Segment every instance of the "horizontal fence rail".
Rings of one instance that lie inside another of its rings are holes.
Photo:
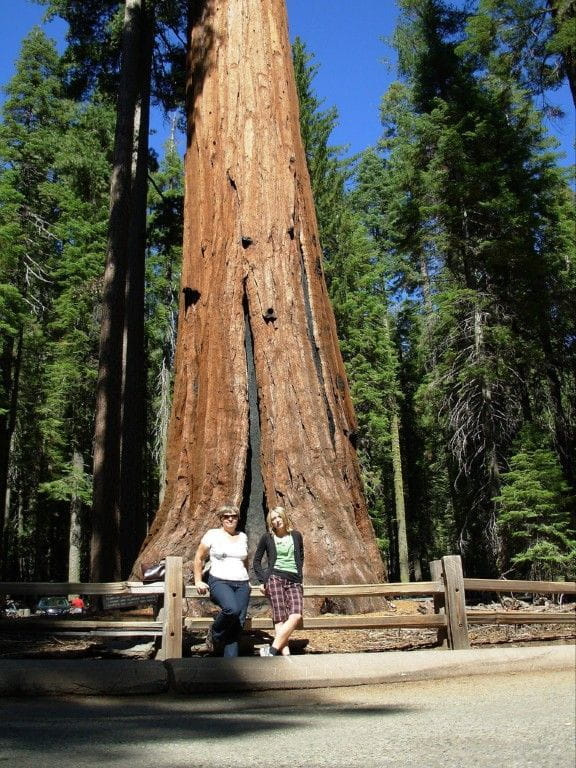
[[[323,598],[432,596],[435,613],[412,615],[379,615],[369,614],[351,615],[329,614],[303,617],[301,628],[305,630],[348,629],[427,628],[437,630],[438,642],[452,649],[470,648],[468,625],[559,624],[576,624],[575,613],[480,610],[466,608],[466,592],[510,594],[515,593],[576,595],[576,582],[563,582],[464,578],[460,556],[447,556],[430,564],[432,580],[424,582],[351,585],[304,585],[304,598]],[[70,616],[56,618],[34,615],[21,620],[0,619],[0,630],[48,632],[52,634],[112,636],[137,636],[161,638],[162,646],[156,658],[181,658],[183,630],[207,630],[213,621],[213,617],[184,617],[184,600],[207,600],[206,595],[199,595],[195,587],[183,583],[182,557],[166,557],[166,580],[152,583],[122,581],[111,583],[30,583],[8,582],[0,583],[0,596],[53,596],[77,594],[109,598],[112,606],[115,599],[157,598],[158,614],[154,620],[121,621]],[[244,631],[274,629],[271,617],[248,617]],[[251,598],[265,600],[259,587],[251,587]]]
[[[559,594],[576,595],[576,582],[528,581],[529,580],[484,579],[464,578],[464,586],[467,591],[488,592],[495,592],[499,593],[512,592],[525,592],[535,594]]]
[[[439,582],[432,581],[428,582],[396,583],[387,583],[356,585],[304,585],[303,589],[305,598],[330,597],[395,596],[415,596],[430,595],[444,592],[443,587]],[[195,587],[188,585],[185,589],[185,598],[202,598],[206,599],[206,595],[199,595]],[[251,598],[264,598],[258,586],[251,588]]]
[[[471,611],[467,612],[468,623],[484,625],[491,624],[499,625],[538,624],[563,624],[576,626],[576,615],[572,613],[548,612],[536,613],[532,612],[512,610],[508,612],[500,611],[488,612],[481,612]]]
[[[163,629],[163,622],[140,620],[130,621],[78,619],[68,618],[48,618],[41,616],[30,616],[25,619],[25,628],[20,625],[19,630],[46,632],[55,634],[64,633],[68,635],[78,635],[82,636],[91,634],[100,635],[139,636],[161,636]],[[14,620],[3,619],[0,623],[0,628],[5,629],[14,625]]]
[[[447,625],[446,617],[438,614],[418,615],[407,615],[367,616],[361,615],[338,615],[307,617],[303,617],[300,629],[307,630],[348,629],[375,629],[398,628],[426,628],[435,629]],[[244,626],[245,630],[272,630],[274,626],[271,618],[265,617],[253,617],[247,619]],[[207,629],[212,623],[212,617],[194,617],[183,620],[187,629]]]
[[[75,594],[99,596],[118,595],[164,595],[164,582],[147,583],[135,582],[89,583],[76,583],[32,582],[28,583],[10,582],[0,582],[0,594],[28,596],[55,596]]]

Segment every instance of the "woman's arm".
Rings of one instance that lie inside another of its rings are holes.
[[[194,560],[194,582],[198,593],[202,595],[207,593],[209,589],[208,585],[203,581],[202,574],[204,564],[209,555],[210,549],[207,545],[201,542],[197,549]]]
[[[266,580],[266,575],[262,563],[263,556],[266,551],[266,541],[267,537],[265,533],[260,539],[253,559],[253,568],[259,583],[264,584]]]
[[[297,566],[299,564],[301,570],[304,562],[304,553],[303,536],[299,531],[295,531],[293,537],[295,544],[295,549],[297,548],[295,554],[297,553],[299,557],[296,558],[297,562]]]

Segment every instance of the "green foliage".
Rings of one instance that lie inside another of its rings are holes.
[[[350,383],[351,393],[358,421],[357,443],[366,498],[383,552],[389,553],[388,528],[390,519],[395,517],[393,493],[390,436],[390,412],[400,395],[397,378],[398,362],[390,331],[385,274],[376,242],[370,231],[371,223],[347,188],[352,169],[351,162],[340,158],[342,150],[327,144],[338,115],[334,109],[322,111],[311,87],[317,68],[303,43],[297,39],[293,49],[300,108],[301,127],[311,179],[323,249],[325,274],[336,319],[339,340]]]
[[[574,96],[574,53],[576,49],[576,5],[573,0],[479,0],[477,7],[468,19],[465,37],[457,48],[459,54],[468,58],[478,71],[495,73],[501,77],[512,74],[518,84],[532,93],[541,95],[551,88],[557,88],[566,77],[569,77]]]
[[[403,81],[392,85],[382,101],[383,138],[377,150],[366,154],[359,163],[355,196],[380,250],[391,295],[399,308],[397,322],[405,440],[408,450],[408,497],[422,513],[418,536],[450,537],[473,573],[493,573],[500,546],[493,497],[498,494],[501,468],[509,455],[511,440],[523,423],[534,419],[550,427],[566,481],[574,487],[574,422],[570,398],[573,394],[574,314],[574,216],[565,206],[568,189],[538,115],[522,89],[518,71],[502,57],[490,57],[494,18],[483,13],[470,17],[441,0],[403,0],[401,20],[395,38]],[[433,518],[427,526],[423,516],[432,510]]]
[[[149,516],[157,509],[159,488],[164,486],[161,475],[164,467],[168,420],[172,394],[172,376],[176,339],[180,278],[183,209],[183,174],[182,161],[176,150],[176,143],[172,140],[166,145],[166,152],[160,167],[153,175],[153,182],[149,196],[148,239],[148,249],[146,269],[146,285],[145,328],[148,365],[148,383],[147,387],[148,411],[155,415],[148,430],[147,441],[147,460],[148,468],[146,503]]]
[[[509,461],[509,469],[502,474],[502,487],[499,495],[494,499],[498,506],[498,525],[506,543],[501,568],[506,569],[508,565],[518,578],[526,577],[539,580],[550,580],[573,574],[576,561],[576,533],[570,529],[569,505],[574,502],[570,497],[570,490],[563,478],[562,471],[556,455],[547,443],[547,435],[527,425],[521,432]]]
[[[56,177],[49,191],[60,214],[52,227],[59,244],[50,268],[56,294],[45,319],[48,337],[45,400],[42,410],[42,424],[46,437],[46,449],[53,467],[61,466],[64,473],[70,461],[72,449],[78,449],[87,459],[90,455],[93,426],[93,407],[99,335],[98,318],[101,280],[106,242],[108,207],[108,188],[107,177],[111,153],[113,130],[113,112],[107,105],[96,104],[77,107],[73,120],[63,136],[53,166]]]
[[[64,575],[69,507],[76,485],[80,501],[87,505],[86,477],[80,487],[71,469],[72,454],[79,453],[88,461],[91,453],[95,366],[98,341],[99,282],[103,268],[108,210],[110,149],[113,133],[113,112],[105,103],[75,104],[64,95],[65,72],[51,42],[37,29],[25,40],[13,80],[8,85],[0,133],[0,243],[0,302],[7,310],[0,332],[2,350],[2,411],[7,414],[1,438],[10,440],[9,462],[0,467],[3,479],[9,479],[10,497],[4,543],[6,547],[5,570],[21,577]]]
[[[42,3],[69,22],[68,47],[62,59],[38,29],[25,41],[16,76],[7,86],[8,97],[0,130],[0,316],[0,437],[12,446],[9,460],[0,469],[10,488],[10,506],[6,525],[4,570],[16,576],[64,576],[71,505],[89,505],[88,474],[76,478],[78,456],[89,466],[91,459],[100,323],[101,286],[108,236],[110,174],[115,120],[114,106],[123,3],[104,2],[90,5],[61,0]],[[171,366],[177,309],[182,212],[182,165],[173,147],[170,157],[155,178],[156,190],[150,197],[147,315],[147,351],[150,361],[150,411],[169,408]],[[156,54],[172,52],[158,67],[156,83],[170,75],[170,67],[183,65],[184,36],[178,37],[186,22],[186,3],[164,2],[153,6],[161,30]],[[151,435],[146,463],[146,497],[149,517],[155,511],[158,497],[158,454],[150,447],[159,443],[156,435]],[[181,90],[173,89],[169,101],[177,103]],[[168,382],[161,392],[157,382]],[[84,549],[89,531],[84,530]]]
[[[39,491],[45,494],[51,499],[59,501],[66,501],[79,500],[88,507],[90,505],[92,497],[92,479],[91,475],[69,463],[64,472],[58,479],[39,484]]]
[[[358,420],[357,442],[366,494],[383,555],[396,573],[395,479],[399,464],[404,481],[411,557],[426,561],[456,550],[465,555],[468,574],[479,576],[510,569],[516,574],[546,578],[574,574],[576,503],[576,277],[576,235],[573,192],[530,97],[568,78],[576,31],[573,0],[480,0],[457,6],[439,0],[400,0],[401,19],[395,37],[401,81],[390,86],[381,103],[382,139],[353,162],[329,142],[338,112],[323,108],[312,88],[317,66],[301,40],[294,44],[294,62],[301,107],[301,126],[317,209],[325,271]],[[72,458],[90,462],[98,349],[100,292],[107,237],[108,199],[123,3],[41,0],[49,14],[59,14],[70,23],[69,45],[62,59],[38,29],[29,34],[7,93],[0,130],[0,439],[10,447],[10,461],[0,466],[0,479],[11,487],[4,540],[7,547],[5,570],[17,577],[63,576],[71,503],[89,504],[89,478]],[[171,390],[182,235],[182,164],[172,141],[158,169],[151,158],[146,279],[147,411],[157,417],[149,420],[145,499],[150,516],[156,508]],[[153,99],[171,109],[182,107],[186,15],[197,11],[185,0],[164,0],[153,5],[156,24]],[[399,415],[401,458],[392,454],[391,415]]]
[[[121,39],[125,7],[125,3],[118,0],[91,0],[90,4],[82,0],[35,0],[41,5],[46,6],[48,17],[58,16],[68,22],[67,47],[63,57],[67,67],[66,85],[68,94],[76,100],[90,99],[95,92],[113,98],[117,92],[120,64]],[[153,24],[154,42],[152,73],[152,96],[154,103],[161,105],[169,113],[183,108],[185,97],[185,63],[187,32],[190,15],[196,10],[189,0],[156,0],[145,5],[146,11]]]

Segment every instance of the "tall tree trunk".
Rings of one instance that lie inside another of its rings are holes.
[[[162,504],[166,487],[166,457],[168,438],[168,426],[170,410],[172,400],[171,383],[172,379],[170,370],[165,359],[163,359],[159,379],[160,388],[159,405],[157,413],[156,431],[154,451],[154,456],[157,463],[158,471],[159,503]]]
[[[133,389],[124,363],[138,354],[139,342],[132,346],[132,339],[124,343],[125,336],[139,326],[130,320],[139,303],[137,281],[144,269],[135,265],[135,259],[145,257],[141,238],[142,214],[138,208],[146,197],[137,190],[133,160],[135,151],[137,158],[136,167],[147,159],[147,130],[135,137],[138,107],[143,108],[142,70],[149,54],[147,47],[148,33],[145,0],[126,0],[122,48],[122,63],[118,102],[111,193],[108,251],[104,282],[99,364],[96,399],[91,557],[90,577],[94,581],[119,580],[122,572],[120,533],[126,531],[122,519],[122,479],[121,462],[128,462],[127,450],[138,452],[138,434],[132,418],[132,408],[141,409],[139,416],[143,418],[143,406],[140,402],[140,394]],[[137,398],[137,402],[123,409],[123,396]],[[142,369],[134,370],[130,368],[130,376],[143,376]],[[123,441],[126,429],[135,430]],[[144,160],[140,155],[145,150]]]
[[[266,509],[282,504],[306,538],[305,576],[308,582],[369,582],[382,580],[383,568],[362,492],[354,444],[356,424],[324,279],[316,219],[302,143],[284,0],[207,0],[199,5],[192,31],[189,62],[184,253],[173,409],[169,435],[167,491],[139,559],[150,561],[166,554],[180,554],[189,564],[203,532],[218,522],[213,510],[225,500],[240,505],[252,549]],[[254,369],[254,389],[251,397],[248,371]]]
[[[10,459],[13,436],[15,428],[20,384],[20,376],[22,361],[23,333],[21,329],[17,339],[8,341],[0,359],[0,369],[4,390],[6,394],[6,413],[0,416],[0,578],[5,578],[8,572],[7,549],[7,531],[10,519],[10,494],[9,481]]]
[[[394,404],[391,410],[390,432],[391,436],[391,447],[394,483],[395,509],[396,513],[399,569],[401,582],[410,582],[409,552],[408,548],[403,476],[401,457],[399,420],[397,406]]]
[[[132,175],[133,181],[131,207],[130,234],[127,245],[127,268],[125,298],[125,315],[123,361],[121,450],[120,467],[120,546],[122,579],[128,575],[146,534],[146,522],[143,506],[144,453],[146,418],[146,363],[144,336],[144,313],[147,196],[148,192],[148,172],[150,85],[153,41],[153,28],[152,9],[142,11],[140,50],[139,83],[138,88],[139,94],[134,123],[134,155]]]
[[[74,494],[71,498],[70,503],[69,548],[68,565],[68,583],[76,583],[81,581],[81,553],[82,525],[81,516],[82,502],[78,495]],[[84,463],[82,455],[78,450],[74,450],[72,461],[73,473],[73,477],[81,478],[84,470]]]

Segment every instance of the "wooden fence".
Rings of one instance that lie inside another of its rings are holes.
[[[412,615],[325,615],[304,617],[302,625],[303,630],[333,629],[404,628],[437,629],[438,641],[455,650],[470,648],[468,624],[529,624],[534,623],[575,624],[575,614],[555,611],[540,614],[526,611],[466,611],[466,592],[510,594],[515,593],[576,595],[576,582],[560,582],[464,578],[460,556],[447,556],[430,564],[432,581],[423,582],[352,585],[304,585],[304,598],[382,596],[387,598],[432,596],[435,613]],[[0,583],[0,595],[21,596],[41,596],[78,594],[103,597],[118,596],[142,598],[156,595],[162,606],[155,620],[147,621],[116,621],[86,617],[75,619],[69,616],[58,618],[32,616],[19,620],[0,618],[0,631],[36,631],[57,634],[133,636],[162,637],[162,648],[157,658],[180,658],[182,654],[183,629],[202,630],[209,628],[212,617],[184,618],[184,600],[206,598],[197,594],[196,588],[184,584],[181,557],[167,557],[165,581],[151,584],[138,582],[98,583]],[[244,630],[272,630],[272,619],[255,617],[247,620]],[[259,589],[253,586],[250,597],[264,599]]]

